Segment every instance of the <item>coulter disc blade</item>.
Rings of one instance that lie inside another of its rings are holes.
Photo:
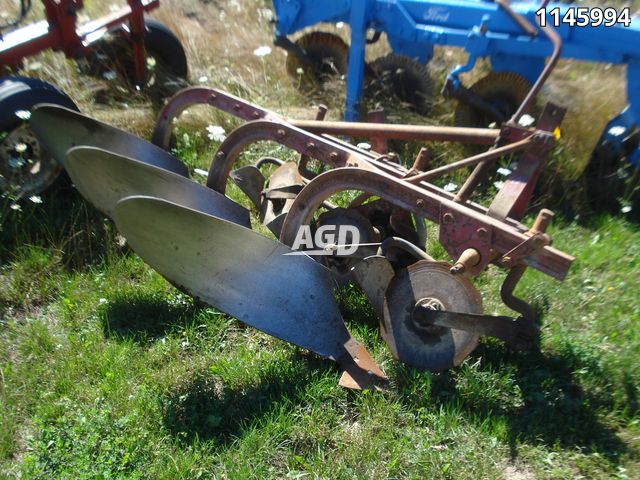
[[[207,214],[216,216],[237,224],[250,228],[249,211],[221,194],[215,191],[169,171],[101,149],[90,147],[75,147],[68,152],[65,161],[66,170],[80,193],[96,207],[112,218],[117,202],[126,197],[134,195],[143,195],[160,197],[175,203]]]
[[[67,151],[76,146],[91,146],[111,151],[115,153],[137,159],[141,162],[167,170],[186,177],[188,173],[187,167],[179,160],[160,148],[133,135],[98,121],[80,113],[59,106],[44,104],[37,107],[33,112],[30,122],[30,126],[45,147],[59,163],[63,164]]]
[[[468,278],[461,275],[452,275],[446,263],[421,260],[398,272],[388,285],[384,302],[384,327],[386,331],[383,336],[392,351],[393,355],[401,361],[419,370],[427,370],[437,372],[459,365],[477,345],[479,335],[470,332],[437,326],[425,326],[415,320],[411,314],[417,302],[429,302],[436,309],[463,313],[482,314],[482,298]]]
[[[122,199],[115,208],[115,222],[132,247],[146,262],[174,284],[199,299],[266,333],[310,350],[339,362],[346,371],[340,384],[354,388],[369,386],[385,377],[363,347],[354,340],[346,328],[333,296],[331,276],[329,271],[306,255],[287,255],[294,252],[285,245],[228,221],[157,198],[136,196]]]

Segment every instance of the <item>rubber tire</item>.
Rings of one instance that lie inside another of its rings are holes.
[[[346,75],[348,68],[348,63],[349,47],[342,38],[337,35],[326,32],[315,31],[306,34],[299,38],[295,43],[303,49],[311,59],[314,64],[312,73],[305,70],[305,65],[293,54],[289,52],[286,62],[286,68],[289,75],[294,79],[299,80],[301,76],[298,73],[298,68],[303,68],[304,72],[300,86],[305,87],[321,84],[325,82],[327,78],[337,73],[339,75]],[[324,65],[328,60],[335,69],[335,72]]]
[[[395,54],[389,54],[375,60],[369,65],[375,77],[368,82],[366,96],[373,99],[382,92],[386,97],[395,96],[402,102],[408,104],[412,110],[421,115],[428,115],[432,109],[434,94],[432,81],[428,69],[413,59],[403,55]]]
[[[147,55],[159,60],[170,75],[178,80],[183,80],[174,90],[185,87],[188,76],[188,64],[186,54],[181,42],[175,34],[165,25],[159,21],[146,16],[145,21],[146,30],[144,39]],[[121,52],[131,44],[125,38],[118,35],[121,29],[112,31],[114,35],[93,45],[94,54],[86,59],[86,64],[80,63],[80,70],[86,74],[101,77],[111,69],[101,57],[107,57],[109,63],[127,62],[118,72],[128,84],[134,85],[134,70],[133,57],[127,59]]]
[[[615,150],[607,146],[604,133],[598,142],[586,167],[583,176],[586,186],[587,198],[591,211],[600,212],[608,212],[614,214],[620,214],[622,205],[628,205],[632,207],[631,213],[627,216],[635,221],[640,220],[640,176],[639,167],[634,167],[625,157],[640,146],[640,132],[636,130],[629,138],[622,148]]]
[[[178,77],[186,80],[188,76],[188,65],[186,53],[179,38],[165,25],[159,21],[152,18],[145,18],[145,23],[147,30],[145,37],[145,47],[149,52],[153,52],[153,56],[160,58],[165,65],[170,69],[171,73]]]
[[[531,89],[531,85],[527,79],[514,72],[493,72],[479,80],[471,86],[470,90],[491,103],[496,105],[504,113],[507,121],[513,115]],[[455,125],[461,127],[470,127],[485,128],[493,122],[482,112],[462,102],[458,102],[455,112],[454,121]]]
[[[0,132],[9,132],[21,126],[24,121],[16,116],[15,112],[19,110],[30,110],[36,105],[43,103],[49,103],[62,106],[73,110],[80,111],[72,99],[62,91],[50,83],[37,79],[25,77],[1,77],[0,82]],[[53,184],[63,167],[59,164],[58,173],[47,180],[43,187],[37,190],[20,195],[29,196],[41,193]],[[47,155],[48,161],[57,162],[51,156]]]

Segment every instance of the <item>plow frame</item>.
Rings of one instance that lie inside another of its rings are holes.
[[[212,88],[194,87],[182,91],[172,98],[159,114],[153,136],[154,143],[163,148],[168,148],[175,119],[186,109],[195,105],[208,105],[247,121],[231,132],[220,145],[211,163],[206,186],[224,194],[229,175],[237,159],[249,145],[262,141],[272,141],[296,151],[305,158],[316,159],[329,166],[329,170],[309,180],[295,199],[282,228],[280,240],[287,245],[291,245],[299,227],[310,222],[314,213],[332,194],[345,190],[360,190],[379,197],[394,206],[439,225],[439,241],[451,257],[460,261],[468,249],[476,249],[480,259],[466,273],[475,277],[491,263],[509,271],[502,287],[502,297],[507,305],[527,318],[533,317],[533,311],[527,303],[513,296],[513,291],[528,266],[560,280],[564,279],[573,261],[572,257],[550,246],[552,240],[545,232],[553,215],[547,210],[541,211],[533,227],[529,228],[519,221],[530,198],[541,167],[555,140],[552,132],[562,120],[564,109],[548,104],[540,120],[541,129],[528,129],[507,125],[500,130],[428,126],[394,125],[288,119],[230,94]],[[423,172],[409,169],[391,160],[388,155],[363,150],[337,139],[332,134],[368,138],[378,142],[393,139],[462,142],[493,145],[487,152]],[[518,167],[497,194],[489,209],[467,200],[477,185],[478,167],[490,164],[503,154],[522,151]],[[467,182],[473,183],[462,198],[445,191],[427,181],[454,170],[476,165]]]

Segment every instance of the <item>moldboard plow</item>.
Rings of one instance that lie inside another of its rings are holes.
[[[320,108],[315,120],[290,120],[219,90],[195,87],[177,94],[161,112],[154,134],[154,145],[62,107],[41,104],[32,115],[31,126],[40,139],[65,167],[80,192],[96,207],[112,218],[135,252],[176,287],[262,331],[337,361],[344,372],[340,384],[350,388],[366,388],[383,383],[386,377],[365,349],[348,333],[333,293],[336,282],[352,281],[361,287],[379,318],[381,335],[397,359],[419,370],[442,371],[457,365],[473,350],[482,334],[501,338],[510,348],[521,349],[531,346],[538,334],[534,309],[513,293],[526,268],[533,268],[562,281],[574,258],[550,246],[552,240],[545,232],[554,214],[543,209],[531,227],[520,223],[545,158],[556,141],[553,134],[564,113],[561,108],[548,104],[534,128],[522,128],[512,119],[499,130],[323,121],[325,109]],[[167,152],[175,117],[196,103],[210,105],[247,121],[224,139],[212,161],[205,187],[189,179],[184,164]],[[388,139],[474,143],[490,147],[486,152],[430,169],[428,152],[423,148],[410,169],[402,166],[386,152]],[[519,315],[513,317],[484,315],[481,296],[471,281],[491,264],[508,271],[500,292],[504,303]],[[486,208],[469,199],[491,166],[501,156],[519,153],[518,166]],[[238,159],[246,149],[261,141],[275,142],[300,154],[299,162],[287,162],[267,156],[253,165],[241,165]],[[456,195],[438,187],[432,181],[459,169],[472,167],[471,173]],[[452,261],[437,261],[427,252],[426,225],[438,231],[438,240]],[[224,194],[231,182],[248,198],[244,207]],[[337,137],[370,138],[373,150],[359,149]],[[280,241],[251,229],[251,211]],[[336,195],[347,191],[360,193],[345,205],[336,205]],[[318,242],[319,233],[338,232],[325,243]]]

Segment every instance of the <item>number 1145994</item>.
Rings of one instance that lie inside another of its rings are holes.
[[[559,27],[564,25],[572,27],[601,26],[610,27],[616,25],[621,25],[628,28],[631,24],[631,19],[630,8],[626,7],[619,9],[611,7],[602,8],[596,7],[591,8],[585,7],[580,7],[568,8],[566,11],[562,12],[559,7],[548,8],[540,8],[536,13],[540,26],[544,28],[548,25],[555,27]]]

